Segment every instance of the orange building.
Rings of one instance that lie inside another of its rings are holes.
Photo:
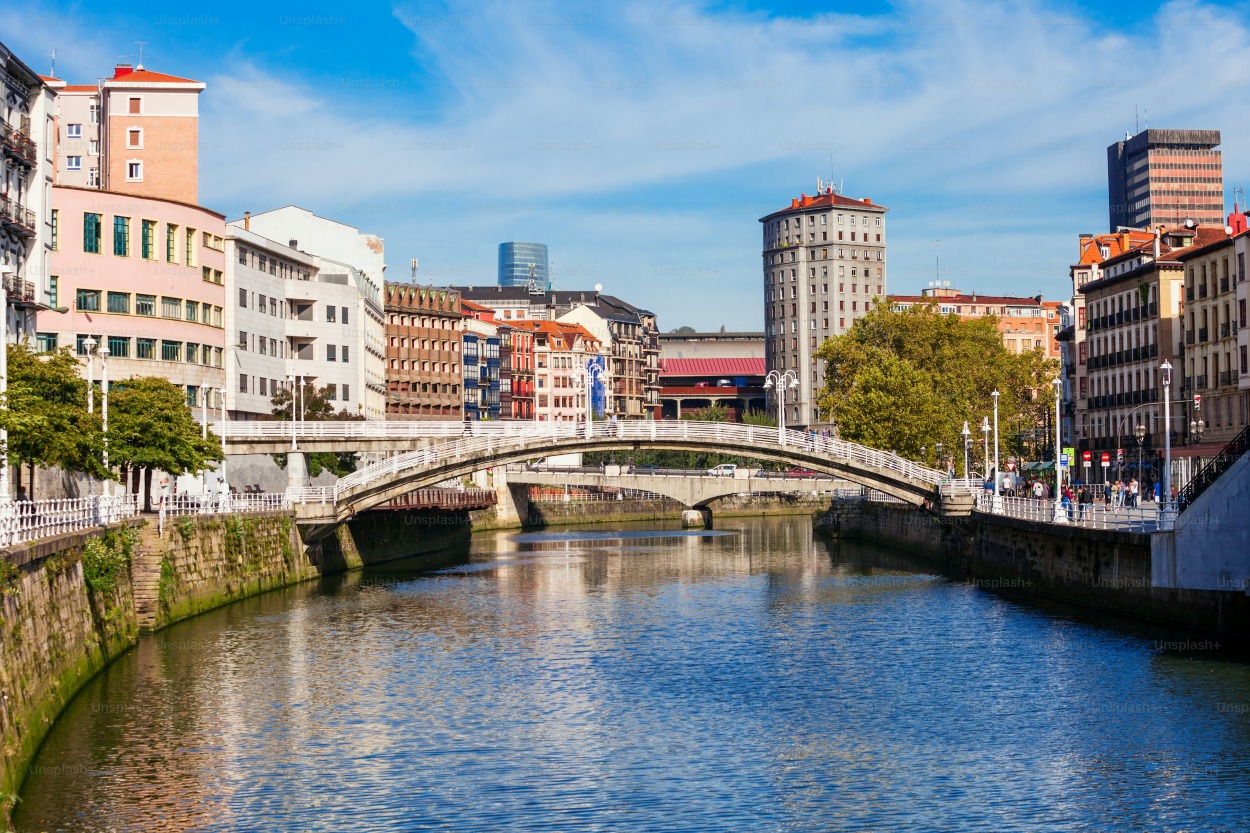
[[[1061,354],[1059,341],[1061,302],[1049,302],[1042,300],[1042,296],[1026,297],[981,295],[975,292],[967,294],[949,287],[931,287],[922,291],[921,295],[890,295],[889,300],[893,308],[902,309],[933,303],[941,314],[954,314],[966,319],[993,315],[998,317],[997,325],[1006,348],[1015,354],[1042,349],[1047,358],[1059,358]]]

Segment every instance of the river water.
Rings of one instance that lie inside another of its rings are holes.
[[[452,566],[425,574],[401,563],[248,599],[152,635],[94,679],[65,711],[31,768],[16,818],[18,831],[330,831],[363,830],[845,831],[1250,830],[1250,665],[1195,644],[1163,644],[1142,630],[1089,624],[1064,613],[1014,604],[967,583],[948,580],[886,548],[813,541],[807,519],[726,520],[714,534],[645,528],[480,535]]]

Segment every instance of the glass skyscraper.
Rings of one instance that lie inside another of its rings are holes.
[[[500,287],[526,286],[530,280],[531,266],[533,266],[534,280],[538,289],[547,291],[551,288],[548,265],[548,250],[546,244],[525,242],[507,242],[499,244],[498,269],[498,283]]]

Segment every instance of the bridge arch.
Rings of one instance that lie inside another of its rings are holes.
[[[333,525],[409,491],[499,465],[576,452],[656,450],[699,451],[728,454],[812,469],[880,491],[914,505],[939,505],[946,474],[889,453],[837,439],[817,437],[793,430],[780,434],[776,428],[725,423],[641,421],[595,424],[588,436],[583,426],[570,423],[539,424],[534,430],[463,437],[392,456],[340,479],[333,488],[292,490],[301,520]]]

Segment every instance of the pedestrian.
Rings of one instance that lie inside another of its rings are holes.
[[[1130,498],[1130,504],[1132,508],[1137,509],[1138,505],[1140,489],[1139,481],[1135,477],[1130,480],[1129,488]]]
[[[1156,480],[1153,485],[1153,499],[1156,505],[1160,502],[1160,482]]]
[[[1082,485],[1078,493],[1078,520],[1084,521],[1087,511],[1092,503],[1092,495],[1088,485]]]
[[[1103,497],[1105,509],[1110,510],[1112,506],[1112,488],[1109,484],[1105,483],[1103,485]]]
[[[1118,478],[1113,484],[1111,490],[1111,504],[1113,509],[1119,509],[1121,505],[1122,495],[1122,486],[1121,482]]]
[[[1037,480],[1033,482],[1032,493],[1035,499],[1042,500],[1045,498],[1046,488],[1041,480]]]

